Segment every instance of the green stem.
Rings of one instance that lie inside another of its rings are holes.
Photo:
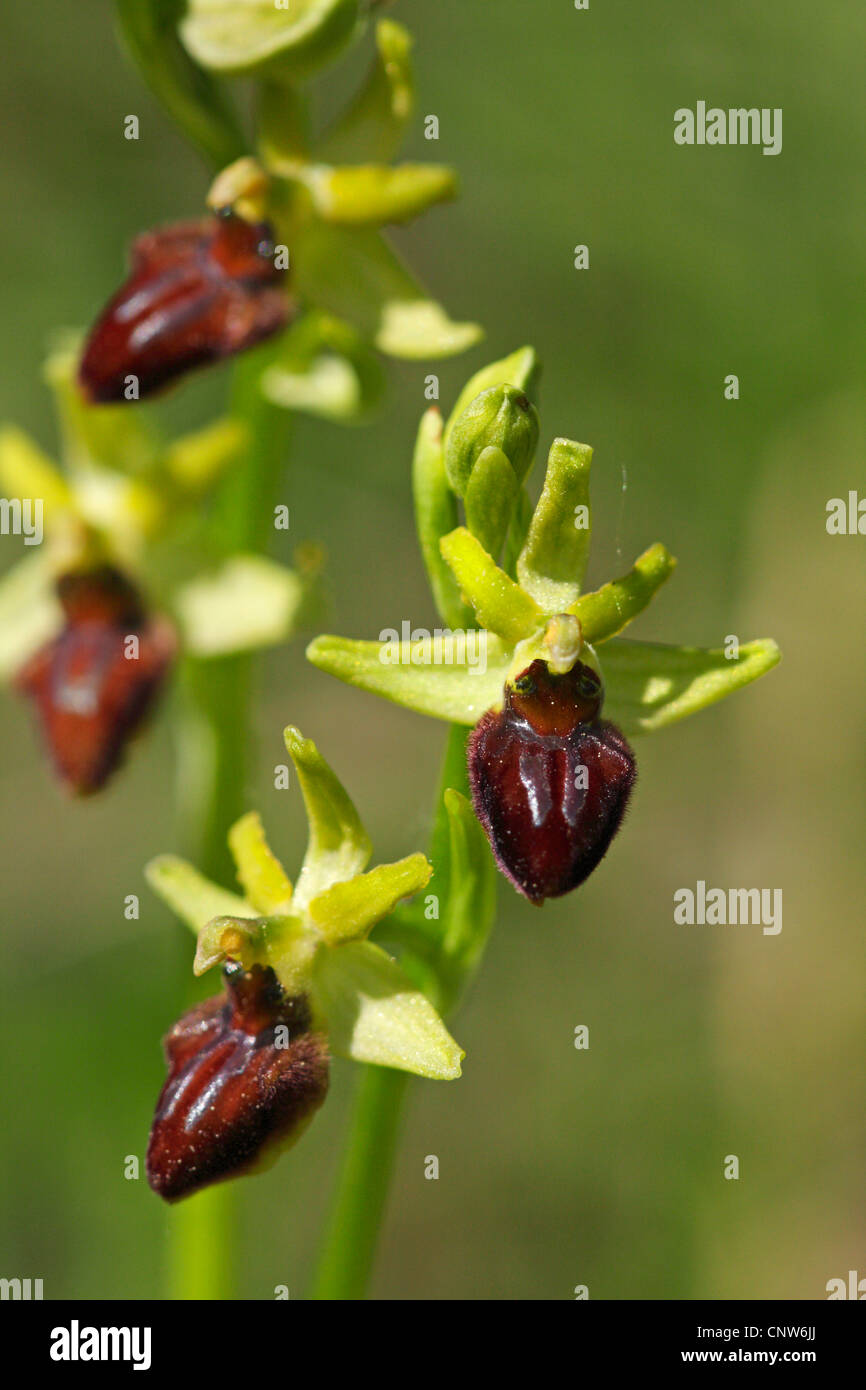
[[[166,1281],[166,1298],[175,1301],[214,1301],[231,1300],[235,1295],[232,1254],[236,1243],[236,1206],[232,1184],[223,1184],[208,1189],[171,1209],[168,1231],[168,1261]]]
[[[336,1198],[313,1286],[312,1297],[318,1300],[356,1300],[364,1297],[371,1274],[394,1163],[404,1098],[409,1078],[407,1073],[368,1065],[362,1078],[355,1104],[350,1136],[339,1180]]]
[[[235,113],[223,91],[210,74],[193,62],[178,38],[177,25],[184,8],[183,0],[114,0],[121,42],[153,93],[176,125],[212,166],[219,169],[246,152],[246,143]]]
[[[364,1298],[372,1270],[394,1164],[404,1098],[410,1077],[407,1073],[373,1066],[365,1068],[351,1120],[346,1152],[338,1182],[330,1221],[312,1288],[312,1298],[320,1300],[352,1300]],[[442,935],[433,943],[410,915],[395,919],[384,931],[389,940],[400,937],[405,948],[400,963],[418,987],[424,989],[437,1007],[448,1013],[455,1007],[482,954],[495,907],[494,869],[486,850],[471,904],[464,904],[472,919],[469,942],[449,941],[452,914],[448,904],[453,873],[461,874],[461,866],[451,864],[450,831],[443,798],[446,787],[466,792],[466,730],[451,725],[444,755],[430,855],[435,868],[433,887],[441,883]]]
[[[178,746],[177,801],[184,849],[205,875],[230,887],[235,876],[226,841],[227,829],[246,810],[251,758],[249,712],[254,662],[247,654],[209,660],[189,658],[184,662],[181,725]],[[248,448],[244,459],[222,485],[214,522],[214,535],[226,556],[237,551],[264,551],[272,520],[271,499],[282,472],[289,425],[288,413],[267,403],[258,389],[263,355],[254,352],[238,362],[234,378],[233,410],[248,429]],[[222,1300],[234,1297],[236,1226],[234,1184],[224,1184],[191,1197],[172,1210],[169,1221],[168,1298],[182,1300]],[[184,938],[184,970],[189,973],[189,952]],[[192,1003],[191,988],[185,1003]]]

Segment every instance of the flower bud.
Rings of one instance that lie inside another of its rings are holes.
[[[469,738],[468,762],[473,804],[502,872],[518,890],[535,903],[567,893],[584,881],[604,856],[622,820],[636,775],[635,759],[626,740],[614,725],[599,718],[603,697],[602,680],[591,667],[579,661],[565,674],[553,674],[543,660],[535,660],[505,691],[504,709],[485,714]]]
[[[175,632],[165,619],[147,619],[136,589],[115,569],[104,567],[62,575],[56,590],[66,621],[61,633],[33,655],[16,678],[16,687],[34,702],[59,777],[74,793],[87,794],[100,789],[119,763],[127,743],[140,726],[175,654]]]
[[[323,1101],[328,1090],[329,1066],[325,1038],[310,1031],[310,1010],[305,996],[287,997],[271,968],[255,964],[248,972],[236,963],[223,968],[226,992],[190,1010],[176,1023],[164,1042],[169,1073],[157,1103],[146,1160],[150,1188],[168,1201],[178,1200],[214,1183],[265,1167],[287,1143],[296,1140]]]
[[[445,465],[449,483],[458,496],[463,497],[478,458],[485,449],[491,447],[501,450],[511,464],[518,484],[522,484],[531,466],[538,440],[539,424],[537,412],[524,392],[510,385],[498,385],[483,391],[468,405],[449,430],[445,456]]]
[[[79,369],[79,386],[91,402],[121,401],[149,396],[193,368],[242,351],[279,331],[289,319],[290,305],[281,285],[286,274],[275,266],[271,231],[266,223],[251,224],[229,209],[197,223],[182,223],[144,234],[133,243],[131,274],[103,312],[88,336]]]

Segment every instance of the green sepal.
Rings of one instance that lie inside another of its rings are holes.
[[[0,680],[6,681],[18,674],[29,658],[58,633],[63,625],[63,613],[54,593],[54,572],[47,555],[40,551],[21,560],[0,577]]]
[[[703,649],[614,639],[603,648],[602,659],[607,694],[603,713],[629,736],[662,729],[717,702],[765,674],[779,663],[781,655],[777,644],[769,639],[761,639],[742,645],[736,658],[727,658],[723,649]]]
[[[248,430],[239,419],[225,417],[201,429],[182,436],[168,446],[161,458],[162,467],[174,485],[186,496],[197,497],[211,487],[227,470],[232,464],[239,461],[248,442]]]
[[[234,823],[228,834],[229,849],[236,865],[238,879],[253,907],[261,914],[278,914],[287,910],[292,896],[292,885],[279,861],[273,853],[267,841],[259,814],[251,811]]]
[[[543,625],[544,615],[532,598],[521,589],[495,562],[475,537],[464,526],[446,535],[441,543],[443,557],[454,575],[462,594],[474,610],[481,625],[512,646],[530,636]]]
[[[394,960],[371,941],[349,943],[331,950],[321,949],[315,959],[311,992],[315,1017],[326,1019],[331,1052],[359,1061],[404,1070],[431,1079],[451,1080],[459,1077],[464,1054],[448,1032],[436,1010],[424,994],[412,984]]]
[[[291,635],[303,609],[307,594],[306,584],[297,573],[263,556],[242,554],[233,556],[215,572],[199,576],[178,588],[173,599],[187,652],[201,658],[212,658],[279,644]]]
[[[13,425],[0,427],[0,488],[6,498],[41,499],[43,506],[43,523],[46,531],[50,531],[61,515],[73,509],[74,501],[69,484],[52,459],[23,431]]]
[[[275,0],[187,0],[186,13],[180,24],[180,36],[189,53],[204,68],[227,74],[244,74],[279,71],[280,76],[295,79],[309,76],[336,58],[356,32],[359,14],[359,0]]]
[[[385,379],[379,359],[363,337],[351,325],[328,314],[312,311],[304,315],[282,338],[277,355],[262,375],[261,387],[265,396],[275,404],[340,423],[355,424],[367,419],[379,404],[384,393]]]
[[[543,490],[533,515],[526,541],[517,561],[517,574],[521,585],[547,614],[564,612],[579,597],[588,557],[591,535],[591,515],[589,507],[589,485],[592,448],[559,437],[551,446]]]
[[[312,920],[327,944],[332,946],[352,940],[364,939],[375,924],[390,913],[402,900],[419,892],[430,879],[432,868],[423,854],[417,853],[395,863],[382,865],[344,882],[337,882],[310,901],[308,909]]]
[[[616,635],[648,605],[661,585],[667,580],[675,567],[676,561],[662,544],[656,543],[645,551],[626,575],[580,597],[565,610],[579,619],[585,641],[592,643],[603,642]]]
[[[445,358],[464,352],[474,345],[484,334],[479,325],[470,322],[462,323],[452,321],[442,306],[434,301],[421,298],[393,300],[383,306],[380,326],[375,337],[376,346],[386,355],[403,360],[420,361],[431,358]]]
[[[86,470],[96,466],[135,477],[142,477],[156,472],[160,461],[161,442],[146,407],[135,402],[93,405],[85,401],[77,385],[78,344],[73,338],[65,338],[45,362],[45,376],[53,391],[62,434],[64,460],[71,471]]]
[[[473,345],[482,333],[478,325],[452,322],[440,305],[429,299],[379,232],[369,228],[352,230],[326,225],[316,219],[298,231],[298,252],[295,260],[298,291],[302,297],[331,313],[353,323],[385,354],[413,360],[451,356]]]
[[[246,900],[221,888],[202,875],[188,862],[174,855],[161,855],[149,862],[145,869],[145,876],[150,886],[197,935],[211,919],[218,917],[255,917],[255,911]]]
[[[438,612],[449,627],[463,629],[472,622],[472,615],[462,602],[457,584],[441,553],[440,542],[443,536],[457,527],[459,519],[456,500],[447,482],[442,444],[443,427],[441,415],[437,407],[431,407],[421,419],[413,457],[412,482],[416,527],[420,546]]]
[[[375,25],[376,55],[365,83],[348,108],[316,147],[316,156],[332,164],[345,163],[366,159],[389,162],[398,151],[414,106],[414,89],[411,57],[412,37],[401,24],[383,18]]]
[[[311,900],[333,884],[363,872],[370,858],[372,847],[354,805],[340,782],[312,741],[304,738],[296,728],[290,727],[284,731],[285,744],[297,771],[309,822],[309,842],[294,896],[296,908],[305,909]]]
[[[332,636],[319,636],[308,646],[306,655],[312,664],[346,683],[425,715],[464,725],[474,725],[487,709],[502,704],[503,686],[510,667],[510,650],[490,634],[486,639],[486,665],[484,671],[469,666],[465,656],[467,634],[441,638],[443,662],[431,663],[428,655],[429,643],[424,641],[401,643],[358,641]],[[464,653],[463,662],[459,661],[461,646]]]

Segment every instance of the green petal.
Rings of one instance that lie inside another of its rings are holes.
[[[463,596],[472,605],[481,626],[496,634],[507,644],[513,645],[530,636],[543,625],[544,615],[533,600],[497,565],[476,538],[464,527],[449,533],[441,542],[442,554],[454,575]]]
[[[395,863],[378,866],[367,873],[334,885],[309,902],[309,913],[328,945],[366,937],[374,925],[393,910],[399,902],[419,892],[431,878],[432,868],[423,854],[417,853]]]
[[[7,680],[13,677],[33,654],[58,633],[63,623],[63,614],[54,594],[52,567],[44,553],[32,554],[15,565],[0,578],[0,680]]]
[[[364,870],[372,853],[370,842],[351,799],[312,741],[303,738],[297,729],[290,727],[284,731],[286,746],[297,771],[309,821],[309,843],[294,896],[297,908],[305,908],[312,899],[336,882],[352,878]]]
[[[673,572],[676,562],[663,545],[658,543],[646,549],[626,575],[603,586],[599,590],[586,594],[570,605],[566,611],[580,619],[584,641],[591,643],[602,642],[617,634],[647,606],[659,588]]]
[[[470,347],[482,333],[476,325],[453,323],[439,305],[430,300],[377,230],[340,228],[315,221],[298,231],[295,264],[299,292],[304,299],[356,325],[380,350],[394,356],[415,359],[445,357]]]
[[[317,156],[332,164],[352,162],[371,158],[384,162],[390,161],[398,150],[414,106],[414,93],[411,57],[412,37],[402,25],[385,18],[375,26],[377,52],[372,67],[362,88],[347,110],[316,148]]]
[[[563,613],[579,597],[590,546],[589,477],[593,450],[589,447],[561,438],[554,441],[549,453],[544,487],[533,516],[525,545],[517,561],[517,572],[521,585],[547,614]],[[586,519],[586,526],[578,525]]]
[[[300,164],[295,168],[281,171],[300,180],[310,193],[315,211],[325,221],[336,226],[356,228],[404,223],[415,218],[432,206],[455,198],[457,190],[456,175],[448,166],[417,164],[393,166],[368,164],[334,168],[329,166]]]
[[[186,13],[180,24],[180,35],[191,56],[205,68],[224,73],[246,73],[274,66],[291,77],[306,76],[336,57],[355,31],[358,17],[358,0],[288,0],[287,4],[277,4],[275,0],[187,0]]]
[[[236,865],[238,878],[249,901],[258,912],[264,915],[280,913],[286,909],[292,896],[292,886],[281,864],[269,847],[259,815],[251,811],[236,822],[228,832],[229,847]]]
[[[502,702],[503,688],[510,664],[511,654],[495,637],[487,636],[486,647],[466,645],[477,642],[480,634],[470,633],[441,637],[438,650],[443,659],[437,663],[430,660],[431,644],[429,638],[413,642],[367,642],[322,635],[311,643],[306,654],[312,664],[347,683],[426,715],[465,725],[474,725],[486,710]],[[477,658],[477,664],[469,666],[469,656]]]
[[[432,1079],[454,1079],[460,1075],[460,1063],[464,1054],[447,1031],[439,1015],[424,994],[413,986],[393,959],[372,942],[354,942],[331,949],[322,949],[316,957],[313,980],[313,999],[315,1011],[326,1019],[330,1046],[334,1053],[364,1062],[401,1069]]]
[[[453,426],[471,403],[483,392],[494,387],[510,385],[527,392],[533,388],[540,370],[540,366],[536,352],[531,346],[525,346],[511,354],[482,368],[471,377],[461,392],[445,427],[445,446],[447,446]]]
[[[330,315],[312,311],[303,316],[281,340],[278,355],[262,375],[262,389],[266,397],[277,405],[342,423],[354,423],[367,417],[379,403],[384,392],[384,375],[378,358],[364,338],[350,325]]]
[[[187,861],[172,855],[164,855],[151,860],[145,868],[145,875],[151,887],[195,933],[200,932],[212,918],[221,917],[255,918],[255,910],[242,898],[223,889],[203,876]]]
[[[67,481],[55,464],[26,433],[14,426],[4,426],[0,432],[0,488],[6,498],[39,499],[43,502],[44,528],[49,529],[59,513],[70,510],[73,506],[73,497]]]
[[[278,644],[290,635],[304,602],[305,590],[303,582],[295,572],[263,557],[251,555],[239,555],[231,558],[214,574],[196,579],[181,587],[176,593],[175,604],[187,651],[199,657],[212,657]]]
[[[458,526],[457,502],[446,479],[442,441],[442,417],[437,407],[431,407],[422,417],[414,450],[412,481],[417,534],[437,608],[444,621],[451,627],[464,629],[472,620],[469,610],[463,605],[455,579],[443,560],[440,547],[442,537]]]
[[[629,735],[661,729],[720,700],[771,670],[780,661],[780,652],[775,642],[767,638],[741,645],[736,659],[726,657],[723,650],[669,646],[618,639],[605,646],[602,655],[606,692],[604,714]]]
[[[95,466],[139,478],[153,472],[159,464],[160,441],[145,407],[133,401],[120,404],[92,405],[84,400],[77,385],[78,343],[72,338],[66,340],[48,357],[45,367],[46,377],[54,392],[64,443],[64,459],[71,471],[91,469]]]
[[[185,493],[196,496],[207,490],[227,469],[231,464],[239,460],[247,442],[247,430],[238,419],[224,418],[198,431],[184,435],[169,446],[163,457],[163,465],[170,478]]]
[[[483,330],[475,323],[457,323],[451,320],[444,309],[436,302],[419,298],[393,300],[383,306],[380,325],[375,338],[376,346],[387,355],[404,360],[420,360],[449,357],[463,352],[474,345],[483,335]]]

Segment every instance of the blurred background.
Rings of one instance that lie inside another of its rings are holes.
[[[583,1283],[593,1298],[824,1298],[828,1279],[866,1268],[863,1122],[866,725],[866,539],[825,534],[826,501],[866,486],[864,364],[866,109],[860,99],[866,11],[851,0],[817,10],[806,0],[574,8],[568,0],[457,3],[408,0],[393,11],[415,31],[420,101],[410,154],[455,164],[463,196],[398,238],[451,314],[484,323],[487,342],[456,362],[398,367],[382,417],[362,431],[301,421],[284,487],[295,541],[316,537],[328,550],[332,630],[356,637],[435,620],[413,536],[407,467],[427,370],[437,370],[446,408],[470,371],[528,340],[542,356],[542,440],[565,433],[595,446],[593,583],[660,538],[679,556],[679,571],[634,635],[706,645],[772,635],[783,646],[783,665],[727,704],[638,745],[640,779],[627,825],[604,864],[575,896],[535,911],[502,884],[499,916],[483,970],[452,1028],[468,1054],[459,1084],[414,1083],[373,1294],[388,1299],[567,1299]],[[177,848],[171,801],[175,758],[165,709],[107,793],[89,804],[67,804],[51,783],[25,706],[0,695],[4,1123],[0,1209],[1,1274],[44,1278],[45,1297],[160,1297],[167,1218],[144,1181],[123,1180],[125,1155],[142,1155],[163,1068],[159,1040],[178,1012],[191,941],[145,888],[141,867],[154,853]],[[127,243],[139,229],[199,213],[209,176],[159,112],[116,48],[109,5],[8,7],[2,119],[4,330],[0,346],[0,412],[55,450],[54,423],[40,365],[54,330],[87,323],[120,280]],[[342,686],[307,666],[299,641],[265,659],[256,703],[257,781],[247,789],[292,872],[304,851],[300,796],[272,788],[287,721],[318,740],[359,804],[381,860],[423,845],[445,728]],[[336,1064],[330,1100],[301,1144],[266,1175],[242,1184],[241,1295],[269,1299],[278,1283],[303,1296],[336,1166],[357,1068]],[[702,99],[710,105],[784,108],[784,152],[674,145],[673,111]],[[784,930],[674,926],[672,893],[700,879],[717,886],[783,888]],[[192,427],[223,401],[229,377],[220,369],[174,395],[168,417]],[[366,66],[365,50],[328,77],[332,94]],[[440,117],[439,145],[423,141],[425,114]],[[22,554],[20,539],[2,539],[2,568]],[[141,920],[124,920],[123,898],[141,894]],[[141,140],[122,139],[127,113],[141,116]],[[740,401],[723,399],[726,374],[739,375]],[[590,269],[572,268],[576,244],[589,246]],[[589,1051],[574,1050],[576,1025],[590,1027]],[[424,1180],[427,1154],[439,1156],[439,1182]],[[722,1175],[729,1154],[741,1163],[738,1182]]]

